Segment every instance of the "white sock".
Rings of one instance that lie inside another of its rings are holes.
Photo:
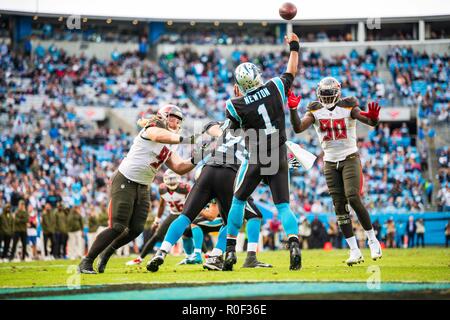
[[[349,246],[351,250],[358,249],[357,241],[355,236],[353,236],[349,238],[346,238],[346,241]]]
[[[371,241],[377,241],[377,239],[375,235],[375,233],[373,229],[366,231],[365,232],[366,235],[370,242]]]
[[[223,251],[222,250],[218,248],[214,248],[211,253],[210,255],[213,256],[219,256],[223,255]]]
[[[201,249],[194,249],[194,253],[200,253],[200,255],[202,251],[201,250]]]
[[[160,250],[162,250],[166,252],[167,253],[169,253],[172,247],[172,244],[171,243],[167,241],[163,241],[163,242],[160,247]]]
[[[247,246],[247,251],[250,252],[256,252],[257,250],[258,243],[248,243]]]

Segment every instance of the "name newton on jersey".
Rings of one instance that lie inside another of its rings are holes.
[[[271,95],[271,94],[268,89],[269,88],[263,88],[263,89],[258,91],[254,94],[248,95],[244,97],[244,100],[247,105],[262,99]]]

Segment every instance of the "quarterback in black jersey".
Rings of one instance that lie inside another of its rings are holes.
[[[204,159],[205,164],[200,174],[187,198],[182,212],[179,217],[172,222],[167,232],[161,247],[147,265],[149,271],[156,272],[167,254],[189,226],[211,200],[216,199],[224,225],[219,234],[219,242],[223,242],[223,248],[226,244],[226,233],[227,215],[231,206],[233,195],[233,184],[241,161],[245,159],[246,150],[241,136],[234,136],[231,129],[232,121],[227,120],[223,123],[211,122],[206,125],[203,131],[214,137],[218,137],[218,141],[211,155]],[[256,258],[256,247],[259,236],[262,214],[250,197],[244,209],[244,214],[247,224],[249,244],[254,243],[254,250],[248,250],[247,259],[242,267],[271,267],[270,265],[260,262]],[[212,270],[221,270],[223,263],[223,252],[215,250],[217,253],[210,255],[203,267]],[[219,243],[215,248],[220,248]]]
[[[290,54],[286,72],[280,76],[263,83],[259,69],[253,63],[244,63],[238,66],[235,71],[235,93],[237,97],[226,101],[226,116],[237,127],[242,128],[248,153],[241,165],[235,180],[235,190],[228,218],[226,255],[223,270],[232,270],[233,266],[237,260],[235,250],[237,236],[243,222],[244,210],[248,199],[261,181],[264,180],[269,186],[284,229],[289,238],[290,256],[290,270],[297,270],[301,268],[301,256],[298,238],[298,226],[297,221],[289,205],[289,176],[286,144],[285,116],[284,107],[287,101],[287,95],[296,74],[298,65],[299,38],[294,34],[286,35],[286,41],[290,47]]]

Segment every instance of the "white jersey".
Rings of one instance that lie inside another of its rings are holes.
[[[329,110],[316,101],[311,103],[309,107],[309,111],[314,117],[314,127],[318,135],[321,146],[324,151],[324,161],[335,162],[342,161],[349,155],[357,152],[356,120],[351,117],[351,111],[357,104],[357,100],[354,98],[344,98],[339,101],[333,110]]]
[[[154,142],[142,136],[144,129],[142,129],[139,134],[135,137],[132,145],[128,153],[121,163],[118,169],[126,178],[137,183],[147,185],[151,184],[157,172],[160,168],[169,158],[176,149],[177,145],[171,145]]]
[[[184,206],[187,196],[190,191],[190,186],[184,183],[180,183],[175,190],[170,190],[163,182],[159,187],[159,191],[161,198],[165,200],[169,205],[169,210],[171,214],[178,215],[183,211]]]

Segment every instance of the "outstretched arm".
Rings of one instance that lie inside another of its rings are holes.
[[[286,73],[290,73],[295,78],[297,71],[298,67],[299,53],[299,40],[298,36],[294,33],[291,34],[285,37],[285,41],[289,44],[290,48],[290,54],[288,62],[287,67]]]
[[[188,172],[192,170],[195,166],[192,161],[191,159],[182,159],[177,153],[173,152],[170,157],[166,162],[166,165],[172,170],[176,173],[180,175],[183,175]]]
[[[315,121],[314,117],[311,113],[307,112],[301,120],[300,118],[297,109],[301,99],[301,96],[296,96],[292,91],[288,91],[288,105],[290,112],[290,121],[293,127],[295,133],[300,133],[308,129]]]
[[[313,116],[309,112],[304,115],[302,119],[301,120],[296,109],[292,110],[291,108],[290,110],[290,120],[293,127],[294,132],[296,133],[300,133],[306,130],[313,124],[315,120]]]
[[[151,140],[155,142],[167,144],[195,144],[195,139],[201,134],[194,135],[187,137],[178,134],[170,131],[166,129],[157,127],[149,127],[142,133],[142,137]]]
[[[379,115],[380,107],[377,102],[372,102],[368,104],[368,112],[364,112],[358,107],[356,107],[352,109],[351,114],[352,118],[358,120],[363,123],[368,125],[374,127],[378,125],[379,119]]]

